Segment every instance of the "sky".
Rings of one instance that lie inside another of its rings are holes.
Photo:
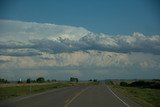
[[[68,80],[72,76],[77,77],[81,80],[98,79],[155,79],[160,78],[160,20],[159,7],[160,2],[157,0],[123,0],[119,1],[113,0],[71,0],[64,1],[58,0],[44,0],[46,1],[38,0],[0,0],[0,78],[3,78],[11,80],[16,80],[20,79],[25,80],[28,78],[35,79],[39,77],[44,77],[47,79]]]
[[[140,32],[146,35],[151,35],[160,34],[160,1],[158,0],[123,0],[121,1],[113,0],[60,0],[26,0],[1,0],[0,3],[0,19],[19,20],[24,21],[46,23],[50,23],[64,25],[78,26],[83,27],[91,31],[101,33],[105,33],[114,35],[121,34],[125,35],[128,34],[128,35],[133,33],[134,32]]]

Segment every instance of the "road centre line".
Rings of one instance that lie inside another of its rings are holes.
[[[72,99],[68,101],[68,98],[66,102],[67,102],[64,106],[64,107],[68,107],[73,101],[85,91],[89,88],[87,86],[86,88],[77,93]]]

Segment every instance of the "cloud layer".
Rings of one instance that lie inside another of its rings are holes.
[[[128,71],[123,73],[130,75],[136,70],[141,71],[150,71],[148,72],[156,71],[156,74],[160,76],[159,72],[160,70],[160,35],[145,36],[141,33],[134,33],[131,35],[111,35],[101,34],[94,33],[85,29],[81,27],[75,27],[60,25],[50,24],[44,23],[26,22],[18,21],[0,20],[0,66],[0,70],[3,75],[3,76],[10,75],[6,72],[2,72],[4,69],[10,73],[13,69],[18,71],[21,70],[34,70],[43,69],[45,74],[50,76],[50,70],[70,69],[74,69],[74,74],[85,77],[85,69],[102,69],[98,72],[99,71],[90,72],[93,76],[100,75],[115,74],[110,72],[114,71],[116,74],[119,69],[119,75],[121,75],[122,71]],[[66,71],[64,74],[67,75],[67,72],[71,75],[71,72]],[[133,78],[137,78],[133,74]]]
[[[103,34],[97,34],[89,31],[83,28],[79,27],[62,26],[58,25],[50,24],[42,24],[29,22],[11,21],[1,20],[0,23],[0,35],[1,39],[0,44],[0,49],[24,49],[29,48],[33,50],[34,49],[39,51],[55,53],[69,52],[80,51],[94,50],[103,51],[117,52],[121,53],[140,52],[158,54],[160,54],[160,35],[146,36],[140,33],[134,33],[130,35],[125,36],[121,35],[112,36]],[[29,52],[30,54],[30,49]],[[19,55],[18,53],[17,56]]]

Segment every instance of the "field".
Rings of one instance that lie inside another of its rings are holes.
[[[12,97],[23,96],[30,94],[37,93],[52,89],[66,87],[80,85],[93,85],[97,83],[89,82],[81,82],[77,83],[73,82],[54,82],[52,83],[37,83],[25,84],[27,83],[19,84],[0,84],[0,100],[4,100]]]
[[[129,98],[138,103],[144,107],[160,107],[160,90],[158,89],[143,88],[131,87],[125,87],[117,85],[110,85],[112,89],[119,92]]]

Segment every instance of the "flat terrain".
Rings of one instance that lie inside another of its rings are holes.
[[[108,86],[104,84],[99,84],[101,85],[83,86],[76,86],[68,87],[57,89],[55,89],[45,92],[24,97],[20,97],[3,101],[0,102],[0,107],[140,107],[139,105],[122,96],[117,94],[111,90]]]

